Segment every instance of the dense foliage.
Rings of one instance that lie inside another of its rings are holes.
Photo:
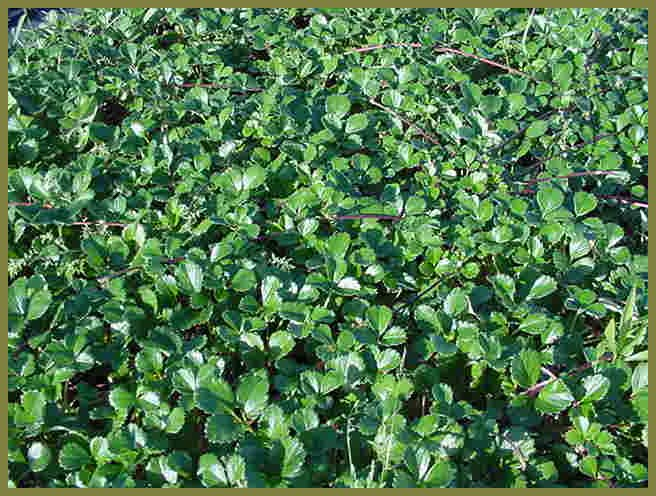
[[[379,487],[640,486],[647,482],[647,11],[626,9],[92,9],[19,33],[9,55],[9,485],[23,487]]]

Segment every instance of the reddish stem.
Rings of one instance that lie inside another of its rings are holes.
[[[642,208],[648,208],[648,203],[635,200],[629,197],[624,197],[617,195],[599,195],[600,198],[611,199],[618,201],[618,202]]]
[[[414,127],[423,137],[432,143],[436,145],[441,145],[440,141],[435,137],[431,135],[425,131],[417,125],[410,121],[393,110],[379,103],[372,98],[368,100],[372,105],[391,114],[403,122],[410,127]]]
[[[436,47],[435,50],[441,52],[451,53],[474,59],[491,66],[497,67],[505,70],[510,73],[524,76],[529,78],[535,80],[536,78],[516,69],[510,67],[493,61],[489,59],[456,49],[444,47]]]
[[[521,393],[532,397],[536,395],[545,387],[555,381],[561,379],[571,376],[584,371],[600,363],[611,359],[611,355],[605,355],[600,358],[592,362],[587,362],[574,369],[562,374],[558,376],[554,375],[548,379],[540,382],[529,388],[522,393]]]
[[[78,222],[73,222],[67,225],[76,226],[82,226],[99,225],[103,225],[109,227],[126,227],[126,224],[117,222],[97,221],[76,221]]]
[[[175,264],[183,261],[187,259],[185,258],[187,257],[181,256],[173,258],[163,260],[162,263],[167,264]]]
[[[232,93],[237,94],[241,94],[254,93],[263,91],[263,88],[253,88],[235,89],[231,86],[212,83],[181,83],[174,86],[185,88],[201,87],[205,88],[228,89],[232,90]]]
[[[10,207],[17,207],[21,206],[25,207],[34,206],[39,206],[42,208],[49,209],[54,208],[53,206],[47,203],[42,205],[32,202],[9,202],[8,205]]]
[[[574,177],[591,176],[602,175],[600,176],[609,175],[620,175],[622,171],[593,171],[575,172],[570,174],[545,178],[539,178],[533,179],[521,183],[526,184],[531,184],[550,181],[558,179],[566,179]]]
[[[140,270],[144,267],[141,266],[135,266],[122,269],[116,272],[97,278],[97,281],[101,281],[110,280],[121,276],[122,275],[135,271]],[[180,262],[186,260],[186,257],[180,256],[181,257],[170,258],[161,260],[161,263],[168,264],[175,264]]]
[[[388,44],[381,44],[373,45],[352,49],[344,53],[346,54],[351,53],[358,53],[367,52],[379,49],[392,48],[420,48],[424,46],[420,43],[392,43]]]
[[[373,214],[353,214],[351,215],[344,215],[335,217],[335,220],[350,220],[371,219],[390,220],[394,221],[398,221],[402,219],[402,217],[393,215]]]

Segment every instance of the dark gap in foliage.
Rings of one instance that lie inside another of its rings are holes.
[[[160,36],[164,34],[175,30],[175,26],[169,22],[167,18],[163,17],[153,28],[152,33],[157,36]]]
[[[83,382],[95,387],[100,391],[107,390],[109,389],[109,383],[108,378],[113,370],[110,364],[99,364],[86,371],[75,374],[70,380],[70,383],[74,385]]]
[[[298,30],[307,28],[309,26],[311,17],[312,16],[308,15],[297,14],[291,20],[294,25]]]
[[[476,63],[473,68],[469,71],[470,77],[473,82],[478,82],[488,78],[506,73],[504,69],[489,65],[481,62],[482,63]]]
[[[168,401],[173,408],[177,407],[181,398],[181,394],[177,391],[173,391],[169,397]]]
[[[116,126],[120,125],[125,118],[130,114],[129,110],[115,97],[109,97],[103,101],[99,109],[99,118],[104,124]]]
[[[530,170],[533,169],[533,172],[536,172],[533,168],[536,162],[536,158],[535,160],[531,155],[527,154],[525,154],[518,158],[516,162],[516,165],[522,168],[525,168]]]
[[[249,59],[254,60],[258,60],[269,61],[271,58],[268,50],[257,50],[253,49],[249,55]]]
[[[335,75],[330,75],[326,80],[324,84],[325,89],[326,88],[330,88],[334,87],[337,83],[337,76]]]
[[[176,32],[169,32],[159,37],[158,46],[163,49],[168,49],[173,45],[177,43],[183,43],[185,39],[182,35]]]
[[[209,336],[209,330],[207,324],[199,324],[185,330],[183,334],[183,339],[186,341],[190,341],[197,337],[205,335],[205,336]]]
[[[311,367],[315,367],[318,360],[319,359],[307,350],[304,342],[300,340],[295,343],[293,350],[287,356],[301,365],[306,365]]]

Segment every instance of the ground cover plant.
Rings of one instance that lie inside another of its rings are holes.
[[[648,408],[647,295],[647,11],[620,9],[88,9],[76,17],[58,17],[16,36],[9,57],[9,330],[9,486],[14,487],[632,487],[647,485]]]

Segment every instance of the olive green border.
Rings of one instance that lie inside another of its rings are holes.
[[[449,1],[440,3],[439,7],[549,7],[553,8],[566,7],[619,7],[648,8],[649,1],[613,2],[606,0],[568,2],[570,1],[532,2],[503,1],[495,0],[480,0],[476,2]],[[21,7],[75,7],[79,8],[98,7],[215,7],[219,6],[232,7],[245,7],[242,2],[223,2],[219,4],[205,0],[193,2],[192,5],[181,5],[182,2],[151,2],[140,0],[125,2],[67,1],[61,2],[43,1],[31,2],[22,2]],[[310,7],[314,6],[331,7],[400,7],[399,3],[388,0],[366,1],[340,0],[313,2],[311,6],[307,2],[291,1],[250,1],[248,7]],[[266,494],[286,492],[300,495],[308,489],[244,489],[247,493]],[[3,397],[7,398],[7,354],[0,361],[0,374]],[[437,7],[432,3],[425,1],[404,1],[402,7]],[[7,144],[7,135],[3,133],[0,145],[4,165],[8,167]],[[0,192],[3,198],[2,202],[6,204],[7,186],[7,174],[3,173],[0,178]],[[7,424],[0,420],[0,440],[6,447],[7,439]],[[8,46],[8,40],[6,32],[0,28],[0,42],[6,54]],[[6,263],[8,256],[8,244],[2,244],[0,251],[2,263]],[[2,283],[0,304],[7,302],[7,283]],[[431,494],[441,489],[415,489],[412,494]],[[7,488],[6,472],[1,468],[0,489]],[[2,319],[2,328],[7,329],[7,311],[1,311],[0,315]],[[0,449],[3,467],[7,466],[7,449]],[[1,418],[6,418],[7,413],[6,404],[0,400]],[[0,209],[3,224],[7,233],[7,211]],[[656,258],[656,248],[651,244],[647,254],[649,258]],[[6,76],[2,81],[0,96],[5,97]],[[7,21],[8,10],[2,9],[1,17],[3,24]],[[486,489],[486,491],[501,494],[505,493],[506,489]],[[52,489],[54,493],[65,494],[69,489]],[[543,489],[533,489],[539,493],[563,490]],[[6,119],[6,101],[3,97],[2,112]],[[649,306],[654,306],[653,290],[649,300]],[[0,331],[1,343],[7,343],[4,334]],[[656,117],[650,119],[651,123],[650,128],[654,128]],[[653,53],[653,43],[649,41],[649,52]],[[199,491],[192,489],[175,489],[179,491]],[[648,200],[653,201],[654,194],[648,194]],[[314,493],[325,489],[309,489]],[[22,489],[22,491],[38,491],[38,489]],[[133,489],[123,489],[124,492],[137,491]],[[87,491],[106,491],[101,488]],[[649,27],[653,26],[653,21],[649,19]],[[650,68],[648,73],[656,72]],[[225,489],[218,492],[232,491]],[[649,220],[649,228],[653,222]],[[583,489],[587,492],[593,489]],[[397,492],[402,490],[390,489]],[[643,492],[648,489],[637,490]],[[655,147],[650,146],[650,151]],[[653,168],[650,164],[649,171]],[[6,305],[1,305],[4,310]],[[656,338],[650,338],[650,342]]]

